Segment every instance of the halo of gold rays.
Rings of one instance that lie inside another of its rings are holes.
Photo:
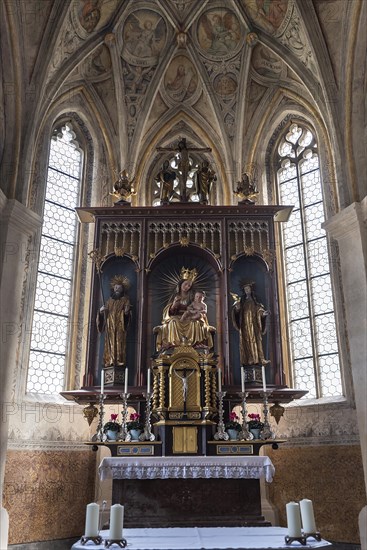
[[[205,266],[193,267],[189,268],[182,264],[182,267],[176,267],[167,272],[163,272],[160,279],[159,285],[156,289],[157,302],[162,306],[164,306],[168,303],[170,299],[175,293],[177,285],[180,280],[185,280],[192,279],[194,284],[195,290],[205,291],[207,295],[210,294],[210,288],[212,288],[210,281],[213,275],[210,267]]]
[[[115,275],[110,281],[110,286],[112,289],[115,285],[119,285],[123,286],[124,290],[128,290],[130,287],[130,282],[128,278],[126,276],[122,275]]]

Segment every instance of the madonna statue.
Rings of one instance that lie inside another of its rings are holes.
[[[215,328],[209,325],[206,313],[202,313],[199,315],[185,315],[190,305],[194,302],[195,292],[193,284],[197,276],[196,269],[190,270],[182,267],[179,281],[175,291],[169,300],[163,311],[162,325],[155,327],[154,331],[157,335],[156,344],[157,351],[162,351],[172,347],[184,344],[195,347],[204,347],[210,349],[214,346],[211,332],[215,332]]]

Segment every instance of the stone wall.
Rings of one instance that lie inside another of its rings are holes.
[[[273,482],[267,485],[269,498],[278,511],[280,526],[287,526],[285,507],[287,502],[308,498],[313,501],[316,524],[322,536],[327,540],[359,544],[358,514],[365,504],[365,494],[361,450],[359,445],[317,445],[319,446],[283,447],[275,451],[267,447],[263,447],[275,466],[276,473]]]
[[[96,454],[90,450],[86,451],[17,451],[11,450],[7,452],[4,492],[4,506],[8,510],[10,523],[9,544],[17,544],[26,542],[59,539],[82,535],[84,530],[86,505],[94,500],[96,459]]]

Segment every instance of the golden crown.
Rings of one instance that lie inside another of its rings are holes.
[[[185,280],[189,280],[193,282],[197,277],[198,274],[196,269],[195,268],[191,270],[190,270],[187,268],[182,267],[180,275],[181,279]]]
[[[110,287],[112,288],[116,285],[121,285],[126,290],[130,287],[130,283],[128,278],[125,276],[121,275],[117,275],[113,277],[110,282]]]

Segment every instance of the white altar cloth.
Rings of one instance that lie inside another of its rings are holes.
[[[291,546],[285,544],[285,537],[288,533],[288,529],[280,527],[217,527],[215,528],[162,528],[124,529],[123,535],[127,542],[127,550],[219,550],[260,549],[279,549],[288,548],[289,550],[326,547],[332,544],[324,540],[318,542],[313,539],[308,539],[306,547],[294,542]],[[89,548],[100,550],[106,548],[102,545],[87,544],[83,546],[79,541],[72,546],[72,550],[85,550]],[[108,531],[101,531],[102,539],[108,538]],[[118,546],[112,546],[111,549],[118,549]]]
[[[100,480],[111,479],[158,479],[181,478],[224,478],[229,479],[234,478],[257,479],[264,478],[268,482],[272,481],[275,469],[269,457],[263,456],[210,457],[206,456],[148,457],[108,457],[103,459],[99,467]]]

